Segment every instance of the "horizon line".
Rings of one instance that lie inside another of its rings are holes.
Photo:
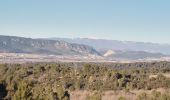
[[[7,36],[11,37],[9,36],[14,37],[28,38],[35,39],[56,39],[54,38],[58,39],[56,38],[63,39],[61,38],[66,39],[87,39],[100,40],[114,41],[128,42],[144,43],[158,44],[161,45],[170,45],[170,43],[161,43],[155,42],[141,41],[135,41],[131,40],[133,41],[127,40],[123,40],[109,39],[105,38],[91,37],[69,37],[71,38],[67,37],[30,37],[26,36],[12,35],[8,35],[0,34],[0,36]]]

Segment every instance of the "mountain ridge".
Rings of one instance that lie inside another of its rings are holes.
[[[70,57],[69,56],[79,55],[79,57],[89,56],[97,58],[95,57],[100,57],[107,60],[111,59],[115,60],[119,59],[124,60],[128,59],[133,60],[149,58],[156,58],[167,57],[167,55],[160,53],[153,52],[155,53],[139,50],[141,49],[137,50],[131,49],[131,50],[124,48],[118,48],[130,44],[128,43],[132,43],[133,45],[128,46],[133,48],[134,44],[138,45],[139,45],[138,42],[127,42],[127,43],[119,41],[115,41],[113,44],[114,40],[109,43],[108,44],[107,40],[95,39],[86,39],[88,38],[80,39],[80,38],[75,41],[75,39],[71,39],[67,38],[66,39],[60,38],[53,39],[43,38],[35,39],[22,37],[12,36],[8,36],[0,35],[0,53],[19,53],[34,54],[53,55],[66,56]],[[140,45],[145,45],[142,43],[140,43]]]
[[[56,40],[62,40],[72,43],[85,44],[91,46],[97,50],[99,51],[110,50],[114,50],[131,51],[143,51],[153,53],[160,53],[168,55],[170,55],[170,44],[162,44],[158,43],[144,42],[127,41],[112,40],[102,39],[97,39],[81,38],[71,38],[73,39],[67,38],[51,38],[49,39]]]
[[[47,54],[64,55],[99,55],[99,54],[96,50],[91,47],[86,45],[82,45],[74,43],[69,43],[64,41],[58,40],[39,39],[25,38],[26,37],[11,36],[0,35],[0,52],[19,53],[30,53],[43,54]]]

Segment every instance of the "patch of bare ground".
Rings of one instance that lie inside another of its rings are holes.
[[[170,78],[170,73],[166,73],[168,74],[163,74],[163,76]]]
[[[106,91],[102,93],[102,100],[117,100],[122,96],[126,98],[126,100],[136,100],[138,95],[144,92],[149,95],[151,94],[153,90],[134,90],[127,92],[126,92],[122,90],[120,91]],[[90,91],[73,91],[70,96],[71,98],[69,99],[74,100],[86,100],[86,97],[94,92]],[[156,91],[163,93],[168,92],[170,92],[170,90],[168,89],[158,88],[160,89],[156,89]]]
[[[107,91],[103,94],[102,99],[103,100],[118,100],[121,96],[126,97],[127,100],[135,100],[136,98],[136,94],[132,92],[116,91]]]
[[[88,91],[73,91],[75,92],[71,92],[70,95],[70,100],[86,100],[86,97],[92,92]]]
[[[161,75],[166,76],[164,77],[170,78],[170,73],[161,73]],[[160,74],[156,74],[154,75],[150,75],[149,78],[155,78]]]

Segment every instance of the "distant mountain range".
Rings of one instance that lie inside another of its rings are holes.
[[[150,43],[134,42],[126,42],[111,40],[96,39],[80,38],[73,39],[65,38],[36,39],[20,37],[12,36],[4,36],[0,35],[0,53],[17,53],[36,54],[53,55],[72,56],[77,55],[81,57],[86,56],[95,56],[95,57],[99,56],[106,59],[110,59],[119,60],[119,59],[124,60],[133,60],[149,58],[155,58],[168,57],[168,54],[170,54],[170,45],[166,44],[163,45],[159,44]]]
[[[109,40],[99,39],[81,38],[76,38],[72,39],[68,38],[49,38],[52,40],[59,40],[66,41],[70,43],[82,44],[91,46],[92,47],[98,51],[102,56],[109,59],[122,60],[134,60],[150,58],[154,58],[169,57],[170,53],[170,46],[169,44],[165,44],[149,43],[139,42],[125,41]]]
[[[34,39],[21,37],[9,36],[2,36],[1,34],[0,39],[0,52],[11,53],[22,53],[39,54],[57,55],[99,55],[99,54],[96,50],[89,46],[80,44],[71,43],[65,42],[61,40],[56,40],[38,39]]]
[[[97,50],[100,51],[114,50],[129,51],[142,51],[152,53],[161,53],[166,55],[170,55],[170,44],[166,44],[150,43],[140,42],[124,41],[112,40],[98,39],[82,38],[76,38],[72,39],[68,38],[50,38],[53,40],[61,40],[66,41],[72,43],[82,44],[91,46]]]

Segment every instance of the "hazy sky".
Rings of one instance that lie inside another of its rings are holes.
[[[166,43],[170,43],[170,0],[0,0],[0,35],[13,35],[31,37],[35,38],[46,37],[90,37],[112,39],[117,40],[140,41],[151,42]]]

